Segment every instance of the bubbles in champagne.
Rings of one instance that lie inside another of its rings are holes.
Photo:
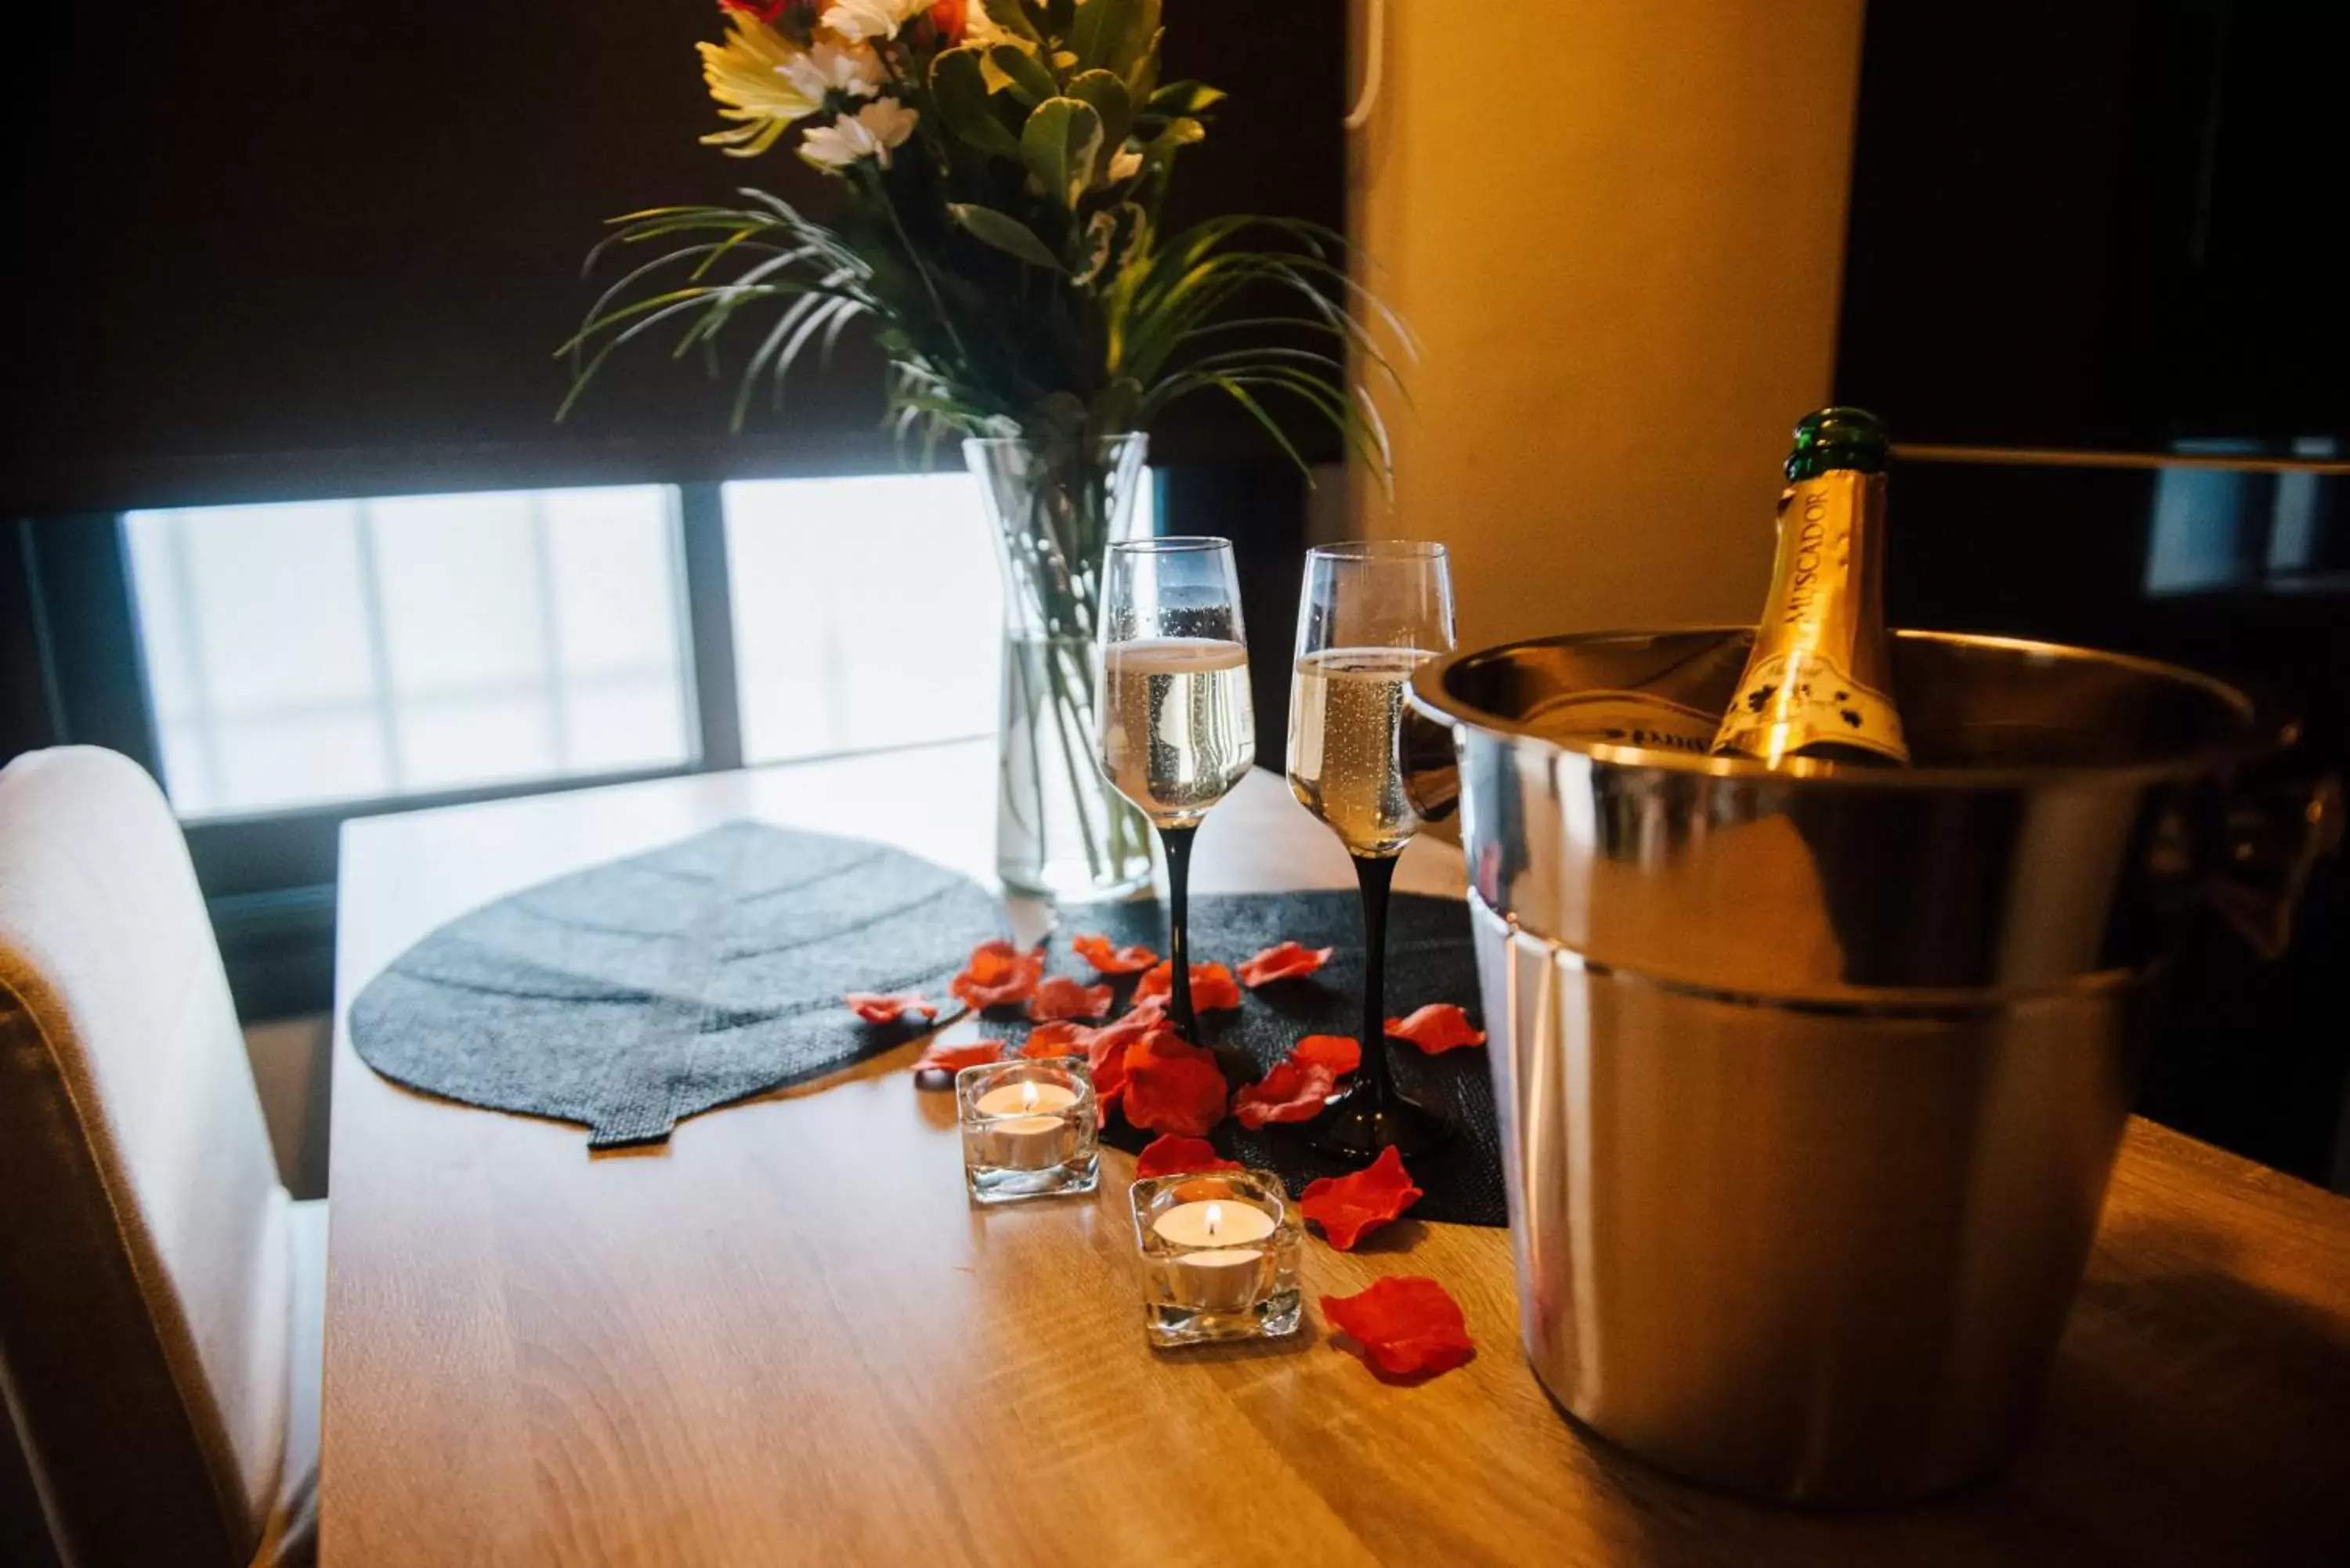
[[[1254,762],[1254,722],[1244,647],[1233,641],[1168,637],[1113,644],[1104,649],[1100,713],[1102,768],[1115,787],[1161,827],[1193,824],[1238,783]]]
[[[1351,853],[1364,857],[1398,854],[1421,826],[1405,792],[1397,750],[1405,689],[1416,666],[1433,656],[1425,650],[1378,648],[1330,649],[1305,656],[1295,666],[1290,721],[1288,775],[1294,794],[1311,812],[1334,829]]]

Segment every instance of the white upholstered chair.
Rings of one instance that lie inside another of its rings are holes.
[[[64,748],[26,755],[0,771],[0,1562],[71,1568],[227,1568],[309,1561],[315,1529],[326,1204],[292,1202],[279,1182],[217,950],[177,822],[153,783],[134,763],[103,750]]]

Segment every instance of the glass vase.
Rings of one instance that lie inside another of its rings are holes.
[[[1110,543],[1131,536],[1139,486],[1144,482],[1147,437],[1138,433],[1089,442],[974,438],[964,442],[965,462],[980,483],[1004,578],[1004,625],[997,826],[997,869],[1007,891],[1066,902],[1121,897],[1149,885],[1152,864],[1147,819],[1110,787],[1095,760],[1093,668],[1104,554]]]

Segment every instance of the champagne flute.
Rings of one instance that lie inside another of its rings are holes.
[[[1198,1037],[1190,979],[1187,902],[1188,868],[1193,837],[1206,813],[1240,782],[1255,762],[1254,720],[1236,570],[1230,541],[1210,537],[1159,537],[1113,545],[1107,554],[1097,675],[1097,757],[1109,783],[1153,822],[1164,846],[1169,877],[1172,1018],[1188,1040]]]
[[[1384,965],[1387,916],[1395,860],[1421,826],[1401,766],[1406,689],[1417,666],[1453,645],[1453,612],[1447,556],[1442,545],[1411,541],[1369,541],[1319,547],[1308,552],[1302,591],[1289,728],[1288,779],[1295,797],[1336,833],[1354,860],[1362,897],[1366,941],[1361,1066],[1356,1085],[1333,1108],[1318,1131],[1321,1143],[1342,1152],[1365,1156],[1392,1146],[1408,1155],[1433,1147],[1450,1130],[1439,1113],[1402,1095],[1393,1085],[1384,1027]]]

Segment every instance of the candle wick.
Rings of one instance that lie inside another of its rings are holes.
[[[1221,1228],[1221,1205],[1211,1202],[1208,1206],[1204,1218],[1205,1231],[1209,1236],[1213,1237]]]
[[[1022,1089],[1022,1100],[1024,1111],[1032,1112],[1036,1108],[1039,1097],[1037,1088],[1034,1081],[1023,1083]]]

